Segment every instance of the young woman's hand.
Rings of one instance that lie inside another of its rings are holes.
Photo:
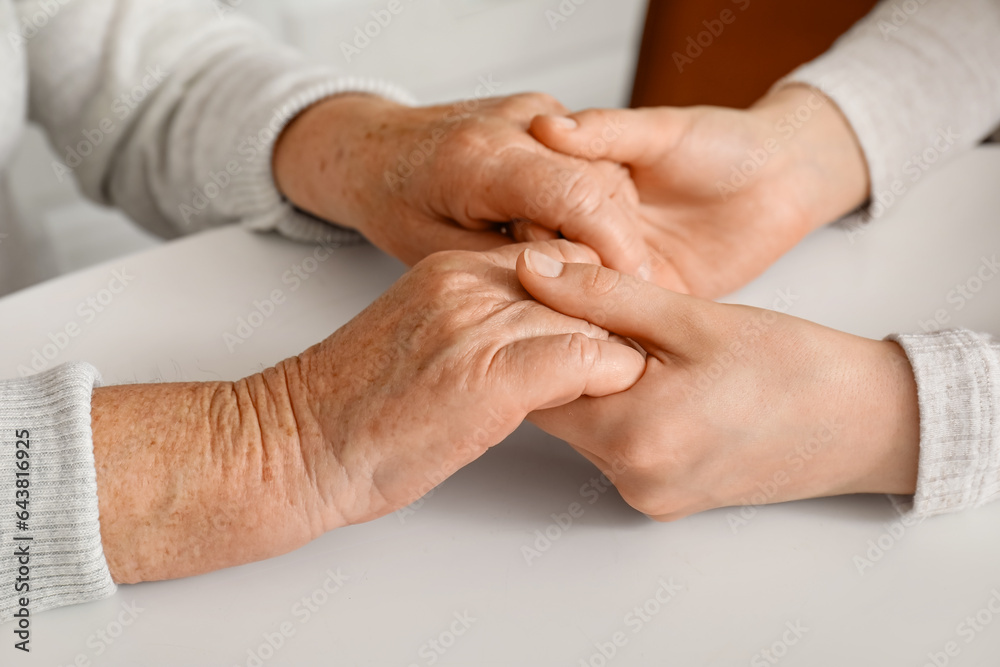
[[[599,266],[562,263],[531,249],[518,261],[518,275],[525,288],[541,303],[568,316],[584,319],[636,342],[647,354],[643,377],[629,390],[601,398],[584,397],[574,403],[534,413],[531,421],[568,442],[606,473],[632,507],[664,521],[717,507],[758,503],[762,492],[767,503],[847,493],[914,493],[919,445],[919,417],[915,383],[905,354],[895,343],[865,339],[771,311],[713,302],[681,295]]]

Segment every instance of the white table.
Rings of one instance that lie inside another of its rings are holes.
[[[894,511],[884,497],[846,497],[765,507],[735,532],[727,509],[662,526],[633,513],[614,492],[580,492],[596,472],[564,445],[527,426],[481,460],[446,482],[416,510],[329,534],[291,555],[187,580],[123,587],[115,598],[37,616],[29,660],[12,650],[8,625],[0,628],[0,665],[67,665],[79,656],[102,665],[681,665],[922,665],[954,641],[952,665],[995,664],[1000,651],[1000,622],[986,606],[1000,586],[1000,504],[898,530]],[[333,332],[392,283],[403,267],[369,247],[341,249],[292,294],[281,275],[311,255],[311,248],[231,228],[201,235],[57,280],[0,300],[0,376],[11,376],[66,323],[77,322],[82,329],[55,361],[88,360],[101,368],[107,382],[237,378],[293,354]],[[798,297],[789,312],[863,335],[879,337],[893,331],[914,331],[941,308],[952,324],[1000,332],[1000,280],[990,280],[958,311],[948,291],[975,276],[982,259],[1000,252],[1000,149],[981,149],[916,183],[909,198],[852,243],[844,229],[827,228],[814,235],[733,300],[767,306],[786,288]],[[233,354],[222,336],[276,287],[290,298]],[[106,287],[116,268],[135,277],[90,323],[77,306]],[[537,530],[557,538],[529,566],[521,550],[536,541]],[[574,502],[584,510],[566,530],[551,517],[566,512]],[[335,593],[323,591],[330,570],[350,577]],[[123,604],[143,609],[124,629]],[[986,626],[959,625],[982,609]],[[660,582],[684,587],[667,601],[667,595]],[[306,614],[300,600],[312,596],[317,610]],[[610,661],[600,654],[614,642],[620,640]],[[874,559],[861,575],[856,557]],[[295,633],[278,641],[282,627]],[[645,620],[633,610],[646,606]],[[759,651],[773,648],[771,661]]]

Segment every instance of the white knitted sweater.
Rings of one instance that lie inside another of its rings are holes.
[[[297,52],[271,42],[261,28],[241,18],[228,4],[206,0],[0,0],[0,166],[6,162],[27,117],[44,127],[61,161],[53,166],[53,177],[75,178],[88,198],[123,209],[132,219],[162,236],[171,237],[222,224],[239,223],[258,230],[276,230],[290,237],[310,242],[354,240],[354,234],[296,212],[278,193],[271,174],[271,147],[287,122],[308,105],[342,91],[365,91],[403,102],[412,101],[400,88],[380,82],[343,77],[326,68],[309,65]],[[96,599],[115,592],[101,548],[90,423],[90,398],[99,374],[88,365],[74,364],[30,379],[0,382],[0,623],[8,620],[27,602],[31,614],[60,605]],[[11,232],[0,244],[0,294],[28,260],[11,224],[5,181],[0,171],[0,234]],[[22,566],[31,578],[18,582]],[[27,530],[17,529],[23,511]],[[28,545],[29,555],[14,553]]]
[[[45,126],[63,156],[108,119],[115,124],[73,171],[88,196],[120,207],[140,223],[166,236],[233,221],[312,241],[335,231],[296,213],[282,201],[271,180],[269,155],[274,136],[288,119],[311,102],[341,90],[366,90],[403,100],[404,94],[384,84],[337,79],[333,73],[307,66],[293,53],[269,43],[256,29],[194,0],[93,0],[18,2],[0,0],[0,33],[20,30],[15,8],[25,16],[58,6],[41,31],[10,50],[0,48],[0,77],[10,94],[0,99],[0,163],[24,118],[24,90],[30,90],[31,115]],[[922,151],[939,128],[956,127],[963,142],[948,154],[969,148],[1000,122],[1000,0],[890,0],[881,5],[828,53],[785,79],[820,86],[838,103],[858,133],[870,167],[875,194],[902,178],[908,156]],[[28,379],[0,382],[0,622],[11,619],[23,605],[15,588],[21,567],[13,538],[30,536],[30,612],[107,596],[115,591],[101,549],[90,425],[90,395],[98,374],[86,364],[73,364]],[[1000,348],[984,336],[963,331],[898,337],[914,367],[919,389],[921,428],[920,480],[909,511],[926,515],[972,507],[993,499],[1000,490],[1000,386]],[[233,159],[242,160],[246,137],[256,137],[257,156],[195,216],[185,215],[183,205],[194,206],[193,194]],[[30,489],[28,531],[17,531],[16,475],[29,447]],[[137,87],[152,89],[121,119],[114,105]],[[170,75],[154,84],[160,70]]]

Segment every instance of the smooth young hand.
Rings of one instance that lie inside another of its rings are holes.
[[[811,231],[859,207],[868,196],[867,164],[852,129],[833,103],[816,89],[794,85],[765,97],[749,110],[704,107],[625,110],[590,110],[564,117],[549,114],[532,120],[531,131],[544,145],[580,158],[615,161],[629,167],[641,203],[635,215],[642,238],[652,258],[652,281],[676,291],[713,299],[731,292],[754,279]]]
[[[644,375],[630,390],[602,398],[583,398],[571,404],[535,413],[530,419],[547,431],[569,442],[611,479],[629,504],[656,519],[670,520],[713,508],[758,502],[761,489],[768,489],[764,503],[849,493],[914,493],[920,440],[916,386],[905,354],[895,343],[861,338],[771,311],[712,302],[672,292],[601,267],[557,262],[539,252],[527,251],[518,262],[518,275],[525,288],[542,303],[566,315],[584,319],[637,342],[647,352]]]

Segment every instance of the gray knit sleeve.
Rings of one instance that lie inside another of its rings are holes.
[[[31,616],[49,608],[95,600],[112,595],[116,589],[105,561],[101,539],[91,425],[91,394],[100,379],[98,372],[86,363],[65,364],[42,374],[23,379],[0,381],[0,623],[15,619],[14,631],[31,623]]]
[[[997,498],[1000,493],[1000,353],[1000,347],[991,337],[964,330],[951,330],[926,334],[893,335],[889,337],[903,347],[912,365],[917,385],[920,417],[920,447],[917,491],[913,497],[893,497],[898,509],[922,517],[978,507]]]
[[[225,224],[238,223],[259,231],[277,231],[295,240],[346,243],[360,238],[355,232],[322,222],[295,209],[278,191],[270,168],[274,145],[286,125],[309,105],[341,93],[370,93],[405,104],[414,102],[410,94],[389,82],[345,75],[331,66],[312,64],[302,53],[274,42],[262,29],[224,3],[207,0],[77,0],[62,7],[26,45],[28,51],[30,118],[44,127],[59,157],[51,166],[57,179],[75,178],[85,196],[105,205],[114,205],[151,232],[169,238]],[[24,18],[39,12],[39,0],[20,0],[16,5]]]
[[[880,217],[931,169],[982,141],[1000,122],[1000,0],[930,0],[908,3],[885,0],[836,42],[828,52],[794,71],[776,84],[775,88],[802,82],[822,90],[836,103],[850,123],[864,151],[870,173],[872,200],[861,222]]]

